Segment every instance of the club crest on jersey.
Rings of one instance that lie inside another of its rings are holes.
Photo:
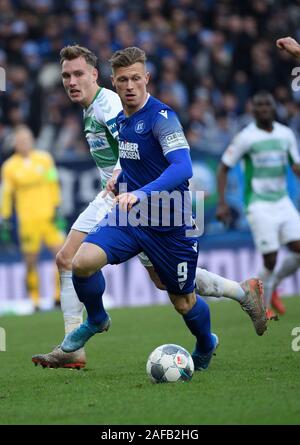
[[[143,132],[145,127],[145,124],[143,120],[139,121],[138,121],[135,126],[135,132],[139,134]]]

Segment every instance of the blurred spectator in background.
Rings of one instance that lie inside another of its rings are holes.
[[[21,308],[23,312],[31,312],[36,308],[44,310],[51,309],[54,305],[54,295],[39,295],[39,283],[37,267],[38,255],[44,242],[55,256],[64,241],[64,236],[55,223],[56,212],[60,202],[60,193],[57,173],[51,154],[34,149],[34,142],[31,130],[26,125],[20,125],[15,128],[13,136],[13,142],[15,153],[4,162],[1,169],[2,187],[0,206],[1,225],[0,230],[2,241],[9,241],[13,211],[15,206],[18,225],[18,232],[21,250],[23,254],[26,266],[26,281],[28,293],[31,299],[25,302],[27,308]],[[57,278],[52,274],[58,285],[58,275],[56,270]]]

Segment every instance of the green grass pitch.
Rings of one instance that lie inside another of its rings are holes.
[[[190,383],[152,384],[146,374],[145,367],[148,354],[161,343],[176,343],[192,351],[195,341],[171,306],[115,309],[110,311],[113,322],[110,332],[93,337],[87,345],[88,367],[84,370],[45,369],[32,365],[31,354],[47,352],[63,338],[62,316],[59,311],[22,317],[0,317],[0,326],[6,329],[7,343],[7,352],[0,352],[0,424],[89,424],[108,425],[125,424],[162,425],[243,424],[300,424],[300,352],[293,352],[291,345],[293,338],[291,334],[293,328],[300,325],[300,297],[286,299],[287,313],[277,322],[270,322],[267,333],[261,337],[257,336],[248,317],[234,301],[210,302],[213,331],[219,335],[220,345],[208,371],[195,373]]]

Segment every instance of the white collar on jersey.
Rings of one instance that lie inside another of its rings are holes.
[[[140,109],[141,109],[145,106],[149,99],[150,95],[151,94],[147,93],[146,101],[144,103],[141,107]]]

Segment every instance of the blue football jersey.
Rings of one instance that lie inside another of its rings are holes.
[[[121,182],[126,183],[128,192],[136,191],[160,177],[170,164],[165,155],[179,149],[185,149],[189,150],[189,145],[185,137],[182,127],[176,114],[170,107],[150,95],[145,105],[133,115],[126,117],[123,111],[119,113],[116,120],[119,134],[119,154],[122,171]],[[184,196],[188,195],[189,185],[188,179],[171,190],[167,192],[178,191],[182,196],[182,202],[184,202]],[[174,214],[174,210],[171,203],[171,219],[170,226],[173,226]],[[155,226],[161,226],[161,215],[160,220]],[[181,211],[183,214],[183,205]],[[164,228],[160,227],[160,231]]]

